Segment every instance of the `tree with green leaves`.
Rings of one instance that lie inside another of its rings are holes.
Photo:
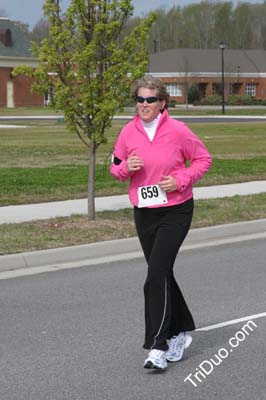
[[[162,51],[175,48],[218,48],[219,43],[223,40],[232,48],[266,48],[266,0],[262,3],[240,2],[212,0],[203,0],[194,4],[188,4],[181,7],[175,6],[168,10],[164,8],[159,8],[154,12],[158,15],[156,22],[153,26],[151,32],[148,45],[149,52]]]
[[[96,151],[99,146],[106,141],[106,131],[110,126],[114,115],[121,108],[128,97],[131,84],[135,79],[144,75],[148,68],[148,55],[146,49],[146,43],[151,26],[156,17],[152,13],[133,28],[131,32],[126,34],[124,29],[133,12],[133,7],[130,0],[71,0],[69,7],[63,12],[60,0],[46,0],[44,7],[44,14],[49,24],[49,37],[44,39],[40,45],[33,46],[33,52],[38,57],[39,65],[35,70],[28,67],[16,67],[14,74],[27,74],[34,78],[33,90],[44,94],[48,89],[53,91],[52,107],[57,110],[63,111],[68,128],[77,134],[82,141],[88,148],[89,169],[88,178],[88,219],[95,219],[95,177]]]

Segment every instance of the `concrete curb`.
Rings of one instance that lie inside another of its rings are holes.
[[[74,246],[40,251],[28,252],[4,256],[0,256],[0,272],[22,269],[40,268],[46,266],[50,266],[51,270],[72,268],[125,260],[143,257],[138,238],[132,238],[100,242],[84,245]],[[266,238],[266,219],[252,221],[221,225],[203,228],[191,229],[181,251],[204,248],[243,241]]]

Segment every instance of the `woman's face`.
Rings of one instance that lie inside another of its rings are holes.
[[[152,103],[148,103],[146,100],[142,103],[137,101],[136,107],[138,113],[140,117],[143,121],[148,123],[153,121],[159,114],[161,109],[163,109],[165,105],[165,100],[160,100],[162,101],[157,100]],[[158,90],[154,89],[143,88],[145,87],[138,89],[138,97],[148,98],[149,97],[157,97],[157,91]]]

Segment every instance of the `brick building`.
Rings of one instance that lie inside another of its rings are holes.
[[[172,99],[180,103],[184,103],[186,99],[186,92],[185,88],[195,83],[198,85],[200,97],[204,97],[215,94],[221,94],[222,69],[221,50],[219,49],[173,49],[155,53],[150,55],[150,62],[149,73],[154,76],[161,78],[166,84]],[[241,49],[224,49],[224,69],[225,91],[225,98],[232,94],[243,95],[247,94],[252,96],[257,99],[266,99],[266,50],[260,49],[249,50]]]
[[[6,107],[10,108],[15,107],[25,107],[43,105],[44,101],[43,96],[31,93],[31,88],[32,80],[25,76],[12,77],[13,68],[20,65],[29,65],[35,67],[37,66],[37,62],[36,58],[33,58],[30,49],[30,43],[28,37],[15,22],[13,22],[6,18],[0,18],[0,107]]]
[[[221,64],[221,49],[171,49],[150,55],[149,73],[160,78],[166,83],[172,99],[180,103],[186,103],[187,88],[196,83],[199,89],[200,97],[204,97],[214,94],[221,94],[222,69]],[[32,57],[29,40],[27,36],[16,23],[6,18],[0,18],[0,107],[18,107],[43,106],[46,102],[43,96],[31,92],[32,80],[25,76],[12,77],[12,72],[15,66],[23,65],[38,66],[37,58]],[[237,94],[241,95],[248,94],[257,99],[266,99],[266,50],[224,49],[225,99],[231,94]]]

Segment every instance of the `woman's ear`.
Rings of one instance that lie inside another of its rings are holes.
[[[163,111],[165,109],[166,101],[164,100],[161,101],[161,106],[160,111]]]

